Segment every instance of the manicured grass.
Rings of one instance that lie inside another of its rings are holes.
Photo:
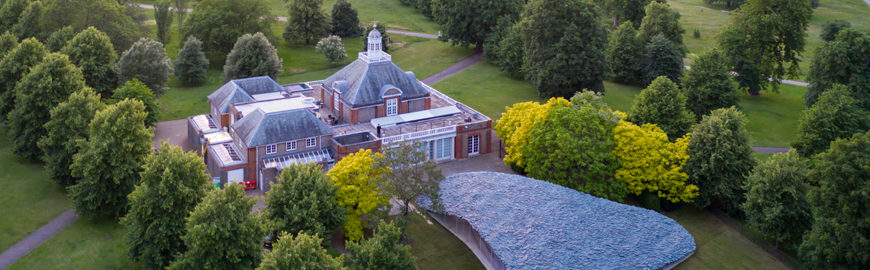
[[[695,240],[696,250],[692,256],[680,264],[674,269],[788,269],[787,267],[753,243],[739,232],[731,228],[709,212],[689,206],[684,206],[681,210],[664,213],[678,222],[691,233]]]
[[[436,89],[456,100],[484,114],[493,119],[499,119],[506,107],[516,103],[528,101],[543,101],[527,81],[508,77],[495,66],[487,62],[481,62],[464,70],[433,85]]]
[[[12,143],[7,133],[7,127],[0,123],[0,187],[0,208],[3,213],[0,217],[0,251],[5,250],[46,223],[52,220],[65,211],[71,208],[71,203],[67,198],[63,189],[49,178],[48,172],[39,164],[32,164],[17,158],[12,152]]]
[[[409,220],[406,228],[406,232],[412,240],[412,252],[416,258],[416,262],[419,269],[424,270],[430,269],[434,270],[447,269],[484,269],[483,265],[479,261],[468,247],[460,240],[429,216],[424,217],[417,213],[408,213]]]
[[[12,265],[9,269],[135,269],[143,269],[141,265],[134,262],[129,258],[124,236],[127,231],[114,220],[89,220],[85,218],[81,218],[25,256]]]

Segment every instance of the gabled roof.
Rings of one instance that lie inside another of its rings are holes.
[[[324,123],[317,118],[313,113],[306,109],[299,109],[266,113],[259,108],[233,123],[232,127],[247,147],[253,147],[294,140],[332,134],[332,130]]]
[[[251,96],[267,93],[278,92],[284,89],[268,76],[255,77],[240,79],[235,79],[228,82],[207,97],[211,105],[217,107],[221,113],[226,113],[230,104],[245,102],[250,102],[256,100]]]
[[[405,72],[393,63],[388,61],[369,63],[361,59],[357,59],[326,79],[323,86],[331,90],[336,90],[341,93],[341,99],[355,107],[378,103],[382,101],[382,90],[385,85],[392,85],[401,90],[401,98],[404,99],[427,96],[430,92],[421,85],[412,72]],[[333,89],[333,84],[336,82],[339,89]]]

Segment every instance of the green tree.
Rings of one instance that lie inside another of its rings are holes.
[[[270,220],[275,225],[274,232],[277,236],[281,232],[289,233],[292,241],[292,236],[305,232],[312,235],[322,236],[326,239],[330,239],[333,231],[345,221],[345,209],[337,204],[335,198],[338,189],[318,165],[309,164],[307,165],[293,165],[285,167],[277,179],[277,183],[272,185],[264,200],[267,206],[264,210],[264,216]]]
[[[93,27],[89,27],[79,33],[63,47],[62,52],[68,55],[73,64],[80,68],[84,77],[86,85],[95,89],[102,97],[107,98],[111,96],[113,90],[117,85],[118,72],[115,64],[118,60],[117,54],[110,40],[109,36]]]
[[[128,50],[123,53],[119,61],[119,79],[118,83],[124,83],[134,78],[146,84],[149,88],[153,90],[156,96],[161,96],[167,91],[168,87],[169,76],[172,72],[172,66],[163,46],[160,42],[146,38],[142,38],[131,46]]]
[[[613,26],[616,27],[623,24],[625,22],[630,22],[634,25],[641,25],[642,21],[646,13],[645,8],[652,0],[608,0],[604,2],[606,8],[613,17],[614,21]]]
[[[407,216],[409,209],[409,205],[422,195],[428,197],[436,208],[441,207],[439,194],[440,184],[444,177],[436,162],[428,158],[428,154],[422,150],[422,146],[419,142],[414,144],[402,142],[398,146],[383,150],[384,155],[375,159],[378,167],[391,168],[380,182],[381,189],[403,204],[401,210],[403,215]]]
[[[29,6],[30,0],[5,0],[0,8],[0,31],[11,31],[13,26],[17,23],[21,15],[26,9]]]
[[[365,29],[365,37],[361,39],[363,46],[362,51],[366,51],[368,46],[367,37],[372,30],[376,29],[380,32],[382,41],[382,51],[389,52],[391,40],[388,33],[386,32],[386,28],[383,24],[379,25],[375,24],[374,26],[367,26]]]
[[[504,16],[499,19],[499,23],[487,37],[484,46],[486,59],[498,66],[500,70],[507,72],[511,77],[520,78],[524,76],[522,71],[523,51],[523,42],[521,34],[515,20],[507,16]]]
[[[686,49],[682,39],[682,35],[685,31],[680,24],[680,16],[679,12],[673,9],[666,2],[652,1],[645,7],[645,15],[642,20],[639,27],[639,38],[646,44],[651,43],[657,35],[662,35],[679,49],[681,58],[686,51]]]
[[[737,73],[736,81],[752,95],[758,95],[765,84],[769,84],[775,92],[783,76],[796,76],[799,72],[798,64],[805,45],[805,34],[812,11],[809,1],[793,0],[747,0],[732,16],[731,24],[725,27],[719,37],[719,44],[728,58],[731,70]],[[767,80],[772,77],[772,81]]]
[[[674,83],[666,77],[660,76],[653,81],[648,87],[642,90],[632,105],[628,118],[629,121],[639,125],[648,123],[655,124],[665,132],[671,140],[681,137],[690,131],[695,121],[695,115],[686,108],[686,98],[675,83]]]
[[[126,11],[134,8],[122,6],[117,0],[45,0],[46,10],[41,20],[43,31],[50,32],[56,31],[66,26],[72,26],[74,30],[80,31],[89,27],[95,27],[109,36],[114,48],[122,49],[127,48],[145,34],[142,30],[129,15]]]
[[[811,63],[807,78],[809,84],[808,91],[805,95],[806,106],[809,107],[814,104],[821,94],[835,84],[842,84],[849,87],[853,95],[865,110],[870,110],[870,73],[867,68],[870,64],[870,35],[849,29],[841,31],[834,41],[827,42],[817,49]]]
[[[193,86],[195,85],[199,85],[206,81],[209,64],[209,61],[202,50],[202,42],[194,36],[191,36],[187,38],[174,63],[173,62],[175,76],[185,85]]]
[[[631,21],[627,20],[619,26],[613,34],[609,41],[606,52],[606,56],[607,62],[611,64],[613,75],[613,80],[618,82],[627,83],[636,83],[640,81],[640,73],[643,66],[643,55],[644,45],[642,40],[638,38],[637,33]]]
[[[141,101],[145,107],[145,111],[148,115],[145,119],[145,125],[150,126],[154,125],[157,121],[159,117],[159,105],[152,90],[146,85],[135,78],[134,78],[115,90],[111,98],[115,103],[127,99],[133,99]]]
[[[41,18],[45,9],[44,4],[40,1],[32,1],[21,14],[16,23],[10,30],[13,33],[18,37],[22,39],[33,37],[43,40],[46,37],[41,28],[40,21]]]
[[[809,233],[805,235],[799,252],[810,267],[820,269],[848,268],[863,269],[870,267],[870,219],[870,181],[870,170],[867,165],[870,160],[870,132],[853,135],[850,139],[839,139],[832,143],[830,149],[815,158],[815,164],[809,172],[809,178],[819,183],[819,187],[810,191],[808,197],[811,207],[814,222]]]
[[[155,6],[154,13],[154,17],[156,22],[157,30],[157,37],[160,42],[165,44],[170,42],[171,34],[170,32],[173,15],[170,9],[171,4],[170,0],[159,0]]]
[[[181,238],[185,231],[185,220],[208,192],[210,178],[200,157],[192,152],[185,152],[179,147],[163,142],[158,150],[148,155],[145,159],[140,176],[142,180],[129,195],[130,210],[120,221],[127,229],[126,238],[130,256],[135,260],[143,262],[148,269],[163,269],[171,263],[176,255],[184,252],[187,248]]]
[[[76,36],[76,33],[72,26],[66,26],[52,33],[46,40],[45,45],[49,51],[54,52],[58,52],[62,50],[65,45]]]
[[[362,27],[361,29],[357,10],[353,8],[351,4],[345,0],[337,0],[333,6],[331,13],[331,33],[344,38],[352,38],[360,36],[362,33]]]
[[[174,0],[174,8],[176,13],[177,23],[177,27],[178,29],[182,29],[185,17],[186,14],[187,16],[188,11],[187,9],[189,0]]]
[[[657,35],[645,46],[643,58],[643,64],[641,74],[642,84],[647,85],[660,76],[665,76],[675,83],[679,84],[683,73],[684,67],[680,51],[677,46],[662,35]]]
[[[527,4],[520,27],[524,42],[524,57],[523,66],[526,76],[541,96],[548,97],[555,96],[566,97],[572,95],[578,90],[587,89],[597,92],[604,92],[603,81],[611,69],[606,61],[604,53],[607,41],[607,33],[600,21],[596,6],[587,0],[532,0]]]
[[[320,245],[324,241],[317,234],[312,235],[304,233],[299,233],[295,238],[292,234],[284,232],[275,244],[272,251],[265,254],[261,263],[257,270],[307,269],[314,270],[343,270],[348,268],[343,266],[343,257],[340,256],[336,258],[329,255],[326,250]]]
[[[8,31],[0,35],[0,60],[4,57],[6,53],[14,49],[18,46],[18,39],[15,35]]]
[[[77,214],[90,217],[110,216],[119,217],[124,215],[128,208],[128,195],[139,182],[143,162],[147,154],[151,151],[153,131],[144,125],[146,114],[144,106],[140,101],[128,99],[109,106],[102,110],[98,111],[89,125],[89,138],[78,142],[79,151],[73,156],[72,175],[81,179],[76,184],[68,188],[69,195],[75,206]]]
[[[383,155],[379,153],[372,154],[371,150],[361,150],[359,152],[353,153],[343,158],[327,173],[338,188],[335,198],[338,205],[343,206],[346,210],[346,220],[342,227],[346,237],[354,242],[363,238],[363,229],[367,223],[362,217],[369,215],[378,208],[389,204],[389,196],[377,187],[381,186],[378,182],[390,169],[376,166],[375,159]]]
[[[745,0],[705,0],[704,2],[708,4],[724,4],[727,9],[735,9],[747,1]]]
[[[38,161],[44,154],[37,144],[40,139],[48,134],[44,126],[51,119],[50,110],[65,100],[73,93],[85,87],[81,72],[71,63],[66,55],[53,53],[48,55],[25,76],[21,80],[15,88],[15,108],[9,115],[7,120],[9,134],[13,141],[13,152],[17,155],[33,162]]]
[[[749,225],[759,230],[766,236],[775,239],[776,243],[798,244],[804,232],[808,230],[812,222],[810,207],[807,201],[807,192],[811,189],[807,182],[808,164],[794,152],[790,152],[782,154],[775,154],[769,159],[759,164],[748,177],[745,188],[746,192],[745,196],[746,200],[741,206]]]
[[[67,100],[50,109],[50,119],[44,126],[47,134],[38,141],[38,145],[43,152],[42,160],[44,161],[52,179],[61,186],[67,187],[77,183],[78,178],[72,176],[70,168],[73,162],[73,156],[78,152],[77,141],[87,139],[89,132],[88,126],[98,110],[103,110],[107,106],[101,100],[99,95],[92,89],[86,87],[71,94]]]
[[[232,50],[227,56],[227,60],[224,66],[223,79],[225,82],[233,79],[267,75],[275,79],[283,72],[283,59],[279,58],[276,50],[263,33],[257,33],[253,35],[247,33],[239,38]]]
[[[380,221],[377,230],[371,238],[363,240],[359,243],[349,241],[346,243],[347,249],[350,254],[348,258],[347,263],[350,269],[358,270],[375,269],[417,269],[416,263],[410,247],[398,243],[399,239],[402,234],[401,228],[393,224]]]
[[[188,16],[180,30],[182,38],[187,39],[190,35],[201,39],[207,55],[213,64],[222,64],[226,54],[232,50],[237,39],[244,34],[262,32],[268,37],[272,37],[271,24],[274,20],[271,14],[266,0],[201,0],[196,3],[196,7]]]
[[[745,199],[744,194],[744,188],[747,177],[756,163],[753,157],[748,134],[745,128],[745,117],[735,107],[714,110],[708,115],[703,117],[700,123],[693,128],[689,142],[689,158],[684,168],[690,177],[689,183],[699,187],[700,194],[695,200],[695,204],[700,207],[706,207],[712,204],[718,205],[731,214],[738,214],[739,206]]]
[[[433,18],[432,9],[432,0],[416,0],[416,7],[418,11],[419,12],[428,18],[432,19]]]
[[[321,9],[322,0],[291,0],[288,5],[289,11],[288,10],[289,17],[282,37],[289,43],[297,43],[302,41],[307,45],[327,35],[330,31],[330,24],[329,19]]]
[[[30,38],[22,41],[18,46],[7,53],[0,61],[0,119],[5,120],[14,108],[16,103],[16,86],[23,77],[29,73],[31,68],[35,66],[41,62],[43,57],[48,53],[44,45],[34,38]]]
[[[686,108],[695,114],[696,120],[700,120],[702,116],[707,114],[714,109],[737,106],[738,98],[737,85],[730,73],[725,57],[719,50],[714,49],[703,53],[696,59],[692,62],[692,68],[686,72],[682,80],[683,91],[687,99]]]
[[[821,94],[817,102],[803,112],[799,128],[797,141],[792,145],[802,157],[810,157],[827,149],[832,141],[842,138],[846,139],[857,133],[862,133],[870,129],[870,113],[862,108],[860,103],[851,94],[845,86],[837,84]]]
[[[198,204],[187,219],[186,226],[186,233],[182,238],[188,249],[182,254],[176,256],[176,260],[167,268],[172,270],[189,269],[252,269],[260,264],[262,248],[260,244],[264,231],[259,217],[250,213],[257,199],[246,196],[242,187],[238,185],[229,185],[224,189],[209,192],[202,202]]]
[[[834,19],[836,20],[831,20],[826,22],[823,26],[822,31],[820,34],[820,38],[824,41],[830,41],[834,40],[839,32],[845,29],[851,28],[851,24],[849,21],[838,19]]]
[[[330,64],[338,64],[343,62],[347,57],[343,44],[340,37],[335,35],[331,35],[320,40],[315,47],[317,51],[323,54],[327,59]]]
[[[481,49],[487,36],[492,32],[497,25],[500,17],[508,17],[516,20],[522,10],[524,4],[524,0],[431,0],[433,18],[444,28],[443,37],[449,40],[454,44],[460,44],[464,46],[470,45],[474,45],[479,49]]]

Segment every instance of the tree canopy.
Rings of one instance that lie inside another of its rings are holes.
[[[679,84],[683,75],[684,66],[679,48],[677,46],[662,35],[656,35],[645,47],[643,57],[643,65],[641,71],[641,79],[642,85],[647,86],[660,76],[665,76],[673,82]]]
[[[46,9],[41,19],[43,31],[50,32],[56,31],[66,26],[72,26],[77,32],[92,26],[105,33],[109,36],[114,48],[122,49],[127,48],[137,40],[145,35],[140,28],[128,14],[125,10],[130,9],[119,4],[118,0],[45,0]]]
[[[321,244],[324,240],[316,234],[313,235],[302,232],[295,236],[285,232],[280,236],[278,241],[274,245],[272,251],[265,254],[260,265],[256,270],[273,270],[296,269],[325,270],[344,270],[348,268],[343,266],[343,255],[336,258],[328,254],[326,250]]]
[[[613,17],[614,21],[613,27],[621,25],[626,22],[630,22],[634,25],[641,25],[642,21],[646,13],[645,9],[651,0],[607,0],[603,4]]]
[[[331,35],[320,40],[315,47],[317,51],[323,54],[327,59],[329,63],[334,65],[341,63],[347,59],[347,55],[344,48],[342,41],[340,37],[335,35]]]
[[[20,16],[25,10],[29,6],[30,0],[5,0],[0,7],[0,31],[6,32],[7,31],[11,31],[13,26],[18,22]]]
[[[680,58],[686,50],[682,39],[682,35],[685,31],[680,24],[680,16],[679,12],[670,7],[666,2],[650,1],[645,8],[645,15],[640,23],[639,30],[639,37],[645,44],[652,42],[657,35],[661,35],[675,45],[680,51]]]
[[[128,50],[123,53],[119,62],[119,83],[125,83],[133,78],[137,79],[146,85],[152,90],[157,97],[162,96],[168,89],[169,76],[172,72],[172,66],[163,46],[160,42],[146,38],[142,38],[131,46]]]
[[[836,19],[826,22],[823,26],[822,31],[820,34],[820,38],[824,41],[830,41],[834,40],[839,32],[845,29],[851,28],[851,23],[846,20]]]
[[[7,31],[1,35],[0,36],[0,59],[5,56],[6,53],[14,49],[18,46],[18,37],[17,37],[13,34]]]
[[[695,114],[697,120],[700,120],[702,116],[709,114],[710,111],[720,108],[726,108],[738,105],[738,98],[737,85],[730,73],[725,57],[719,50],[715,49],[703,53],[692,62],[692,68],[686,72],[682,80],[682,87],[687,99],[686,108]]]
[[[848,138],[857,133],[862,133],[870,129],[870,113],[862,108],[860,102],[856,100],[844,85],[835,85],[824,93],[812,107],[804,110],[799,127],[797,141],[792,145],[801,156],[809,157],[826,150],[832,141],[842,138]]]
[[[206,81],[209,64],[209,61],[202,50],[202,42],[194,36],[189,36],[185,42],[181,50],[179,50],[177,58],[173,63],[175,76],[185,85],[199,85]]]
[[[7,53],[0,61],[0,119],[5,120],[14,108],[16,103],[16,86],[23,77],[29,73],[31,68],[35,66],[41,62],[43,57],[48,53],[44,45],[34,38],[30,38],[22,41],[18,46]]]
[[[474,45],[481,49],[487,36],[493,31],[501,17],[507,17],[516,20],[522,10],[525,1],[519,0],[432,0],[431,2],[433,19],[437,22],[444,28],[443,37],[449,40],[454,44],[459,44],[465,46],[470,45]]]
[[[323,0],[291,0],[288,4],[288,20],[282,37],[289,43],[299,43],[300,41],[307,45],[327,35],[330,31],[330,24],[329,19],[321,7]]]
[[[180,147],[171,145],[164,141],[156,152],[152,152],[145,158],[140,176],[142,180],[129,195],[130,210],[120,221],[127,228],[126,241],[131,256],[134,260],[142,262],[150,269],[163,269],[173,261],[176,255],[182,253],[188,248],[181,238],[185,233],[185,221],[195,207],[207,194],[209,187],[209,176],[206,172],[206,167],[199,156],[192,152],[184,152]]]
[[[227,59],[223,69],[223,79],[225,82],[237,78],[244,78],[258,76],[269,76],[276,80],[283,70],[283,59],[279,58],[276,49],[268,40],[264,34],[258,32],[255,34],[246,34],[239,37],[231,52],[227,55]]]
[[[383,150],[383,156],[376,158],[377,166],[391,168],[380,182],[382,190],[403,204],[401,210],[403,215],[407,215],[409,210],[409,204],[416,201],[419,196],[426,196],[432,203],[433,208],[441,207],[439,198],[440,184],[444,177],[436,162],[428,158],[428,154],[422,150],[420,143],[408,143],[404,142],[395,147]]]
[[[360,24],[357,11],[350,3],[345,0],[337,0],[333,6],[331,13],[331,33],[344,38],[351,38],[361,36],[363,30]]]
[[[274,234],[279,235],[283,232],[289,233],[291,237],[303,232],[313,235],[317,235],[329,240],[333,231],[345,221],[345,208],[336,204],[336,194],[338,189],[329,178],[322,171],[320,165],[310,164],[307,165],[294,165],[284,168],[277,180],[271,187],[264,200],[267,206],[264,210],[264,216],[274,224]]]
[[[30,1],[26,9],[21,14],[18,19],[16,24],[9,30],[21,39],[35,37],[43,41],[46,37],[46,33],[41,29],[40,20],[45,9],[42,1]]]
[[[196,8],[188,15],[179,31],[184,40],[193,35],[201,40],[209,58],[215,64],[223,63],[224,56],[233,49],[234,45],[239,37],[247,33],[254,33],[259,32],[263,33],[268,37],[272,37],[271,24],[274,20],[270,12],[270,9],[266,0],[201,0],[196,3]]]
[[[133,99],[141,101],[145,107],[145,112],[148,114],[145,120],[145,124],[148,126],[154,125],[157,121],[159,117],[159,105],[152,90],[137,79],[133,78],[114,91],[114,93],[111,97],[114,103],[126,99]]]
[[[379,153],[374,153],[370,150],[361,149],[359,152],[353,153],[341,159],[328,173],[338,190],[335,196],[336,203],[346,209],[346,219],[342,227],[346,237],[354,242],[363,238],[363,230],[366,224],[363,216],[371,213],[379,208],[389,204],[389,196],[379,188],[379,180],[389,172],[389,168],[379,167],[374,160],[383,156]]]
[[[812,217],[807,197],[807,193],[810,189],[807,179],[809,164],[800,158],[794,151],[782,154],[776,154],[753,169],[746,182],[746,200],[740,207],[746,215],[747,223],[778,243],[785,243],[792,245],[799,243],[805,231],[809,229],[812,222]]]
[[[839,33],[834,41],[826,42],[817,49],[811,63],[807,78],[809,84],[808,91],[805,95],[806,106],[810,107],[819,97],[822,93],[836,84],[842,84],[847,86],[852,94],[865,110],[870,110],[870,35],[852,30],[844,30]]]
[[[86,85],[95,89],[102,97],[107,98],[112,95],[112,91],[117,85],[118,72],[115,64],[118,60],[118,56],[111,42],[109,36],[93,27],[90,27],[80,32],[63,47],[62,52],[70,57],[70,61],[82,70]]]
[[[690,131],[695,121],[695,117],[693,113],[686,109],[686,98],[675,83],[674,83],[666,77],[662,76],[657,78],[634,99],[628,118],[629,121],[639,125],[650,123],[655,124],[668,134],[668,138],[675,139],[681,137]]]
[[[640,73],[643,66],[643,59],[644,45],[642,40],[638,38],[637,32],[634,27],[632,21],[626,21],[620,25],[612,35],[607,46],[606,55],[607,62],[612,66],[613,80],[622,83],[636,83],[640,82]]]
[[[49,51],[53,52],[57,52],[61,51],[66,44],[76,36],[76,33],[72,26],[66,26],[54,32],[46,39],[45,45]]]
[[[78,178],[71,175],[70,167],[73,162],[73,156],[78,152],[77,141],[89,138],[89,124],[97,112],[105,108],[106,104],[101,101],[100,95],[90,88],[85,87],[71,94],[67,100],[50,109],[50,119],[44,126],[47,134],[39,139],[38,145],[43,152],[42,160],[44,161],[52,179],[61,186],[66,187],[77,183]]]
[[[508,73],[511,77],[518,78],[523,78],[524,74],[522,70],[523,60],[523,41],[521,32],[515,21],[507,17],[501,17],[498,24],[488,36],[485,42],[485,53],[487,60],[494,63],[499,69]]]
[[[415,258],[411,252],[411,247],[400,244],[398,242],[402,234],[401,228],[393,224],[381,220],[374,234],[371,238],[363,240],[359,243],[348,241],[346,244],[347,249],[350,254],[347,261],[350,269],[356,270],[379,269],[417,269]]]
[[[154,16],[157,28],[157,37],[160,42],[165,44],[170,42],[171,35],[170,31],[171,29],[171,24],[173,19],[173,15],[170,9],[171,4],[170,0],[158,0],[155,6],[154,12]]]

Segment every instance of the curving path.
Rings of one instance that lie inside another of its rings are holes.
[[[22,257],[71,224],[80,217],[75,214],[73,209],[69,209],[58,217],[44,225],[3,252],[0,256],[0,269],[5,269]]]

